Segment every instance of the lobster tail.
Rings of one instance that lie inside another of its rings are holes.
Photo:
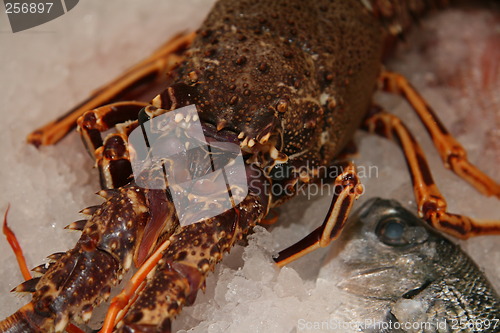
[[[45,331],[39,327],[48,319],[35,312],[32,303],[28,303],[12,315],[0,322],[0,332],[11,333],[39,332]]]

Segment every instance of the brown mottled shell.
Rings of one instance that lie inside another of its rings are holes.
[[[293,0],[267,1],[263,0],[219,1],[201,28],[185,62],[177,70],[171,81],[196,86],[197,93],[190,102],[196,104],[204,121],[234,131],[243,141],[242,146],[251,146],[256,140],[268,139],[297,166],[307,162],[318,165],[330,164],[358,127],[370,104],[380,66],[382,48],[383,30],[380,24],[359,0],[330,1],[324,0],[313,1]]]

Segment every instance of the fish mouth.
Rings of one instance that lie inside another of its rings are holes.
[[[430,285],[433,283],[433,280],[426,280],[421,286],[410,290],[402,295],[402,298],[407,299],[412,299],[416,296],[420,294],[422,292]]]

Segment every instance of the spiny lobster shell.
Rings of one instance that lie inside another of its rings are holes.
[[[187,62],[174,72],[172,82],[183,82],[194,87],[197,95],[187,99],[198,106],[201,119],[215,125],[219,129],[225,128],[239,134],[244,146],[252,147],[254,142],[273,142],[279,151],[290,157],[291,165],[330,165],[358,127],[371,101],[371,94],[375,89],[375,80],[380,70],[379,64],[382,56],[383,36],[380,24],[361,2],[353,1],[329,2],[320,0],[312,7],[300,1],[277,2],[243,0],[239,1],[224,1],[216,3],[187,54]],[[161,97],[158,106],[168,109],[172,106],[165,93]],[[322,23],[318,24],[315,18],[321,19]]]

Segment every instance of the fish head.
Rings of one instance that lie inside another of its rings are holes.
[[[407,297],[424,289],[443,273],[441,267],[447,258],[440,257],[440,247],[449,246],[450,242],[433,230],[423,221],[404,208],[397,201],[375,198],[364,204],[360,210],[351,217],[342,236],[337,242],[335,251],[335,273],[339,288],[355,295],[382,300],[394,300]]]

